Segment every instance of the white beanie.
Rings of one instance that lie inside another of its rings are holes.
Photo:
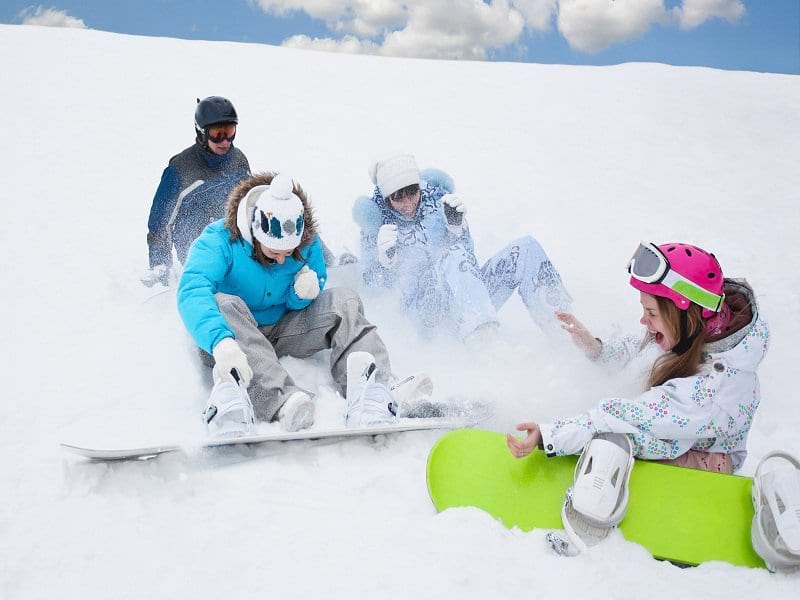
[[[300,245],[305,226],[304,219],[304,207],[299,197],[293,193],[293,182],[290,176],[279,174],[274,177],[269,186],[258,186],[249,192],[248,197],[252,194],[255,199],[254,209],[251,223],[253,235],[256,239],[269,249],[283,251],[293,250]],[[250,198],[245,198],[242,202],[247,203]]]
[[[373,163],[369,170],[370,177],[380,190],[384,198],[388,198],[391,194],[405,187],[420,183],[419,169],[413,155],[406,154],[392,157]]]

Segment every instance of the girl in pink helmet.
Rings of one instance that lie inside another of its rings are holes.
[[[656,344],[661,352],[652,365],[646,390],[634,398],[609,398],[601,400],[584,413],[550,423],[524,422],[516,428],[528,433],[524,440],[508,434],[507,444],[514,457],[527,456],[537,445],[549,455],[580,454],[589,441],[598,434],[615,433],[627,434],[635,456],[691,468],[731,473],[744,463],[747,437],[760,397],[757,369],[767,350],[769,338],[768,324],[759,316],[753,291],[744,280],[725,279],[715,256],[698,247],[683,243],[655,244],[642,243],[629,262],[630,284],[639,291],[643,313],[640,322],[647,328],[642,336],[605,341],[595,337],[570,313],[557,313],[562,326],[593,362],[625,364]]]

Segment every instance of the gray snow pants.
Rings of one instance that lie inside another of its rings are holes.
[[[313,392],[299,388],[277,359],[286,355],[305,359],[322,350],[330,349],[330,373],[343,396],[346,391],[346,368],[348,355],[355,351],[366,351],[373,355],[380,372],[390,377],[391,369],[387,350],[376,329],[364,316],[363,304],[357,293],[347,288],[334,288],[322,291],[309,307],[298,311],[289,311],[275,325],[259,328],[250,310],[242,299],[232,295],[217,293],[215,299],[228,324],[234,330],[236,340],[246,355],[254,374],[248,388],[257,420],[270,421],[276,418],[279,409],[294,391],[304,391],[313,397]],[[213,358],[202,350],[205,363],[213,367]]]

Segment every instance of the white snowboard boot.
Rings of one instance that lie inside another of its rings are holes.
[[[313,400],[308,394],[302,391],[296,391],[290,395],[278,412],[278,420],[285,431],[290,432],[294,432],[311,427],[314,421],[315,407]]]
[[[392,423],[396,421],[396,403],[392,393],[387,386],[375,381],[377,369],[373,355],[367,352],[353,352],[348,356],[347,365],[347,386],[346,395],[347,407],[345,420],[348,427],[366,427]]]
[[[780,451],[768,453],[760,462],[753,479],[752,498],[755,510],[751,531],[751,539],[754,549],[764,560],[771,572],[791,572],[800,568],[800,461],[791,455]]]
[[[228,438],[245,436],[255,433],[255,420],[253,407],[246,389],[230,381],[221,380],[216,382],[210,394],[204,414],[204,419],[210,436],[216,438]]]
[[[566,534],[565,538],[554,532],[547,533],[546,540],[558,554],[574,556],[603,541],[624,518],[627,508],[630,475],[634,464],[632,443],[626,434],[599,433],[587,444],[576,465],[574,486],[568,489],[562,511],[562,521]]]

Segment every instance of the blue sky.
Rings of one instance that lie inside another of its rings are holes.
[[[800,74],[800,0],[494,0],[482,3],[478,0],[383,0],[380,12],[366,0],[210,0],[65,0],[43,5],[17,0],[4,0],[0,12],[0,23],[20,23],[29,18],[55,25],[77,25],[111,32],[192,39],[239,41],[390,55],[603,65],[635,61],[660,62],[678,65],[697,65],[730,69]]]

